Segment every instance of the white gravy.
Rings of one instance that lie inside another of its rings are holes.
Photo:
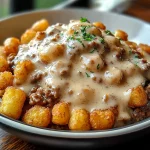
[[[18,53],[14,61],[16,65],[20,61],[27,60],[31,60],[34,64],[35,70],[29,74],[27,81],[21,85],[15,85],[24,90],[28,94],[32,87],[38,85],[44,88],[49,88],[49,86],[56,88],[60,88],[60,95],[61,93],[60,101],[70,102],[71,106],[71,109],[80,108],[84,108],[91,112],[94,109],[108,109],[112,107],[118,107],[119,114],[118,116],[118,120],[130,120],[130,112],[128,106],[128,102],[130,98],[131,89],[145,82],[146,80],[144,73],[137,65],[130,61],[129,48],[123,41],[121,42],[116,38],[114,36],[108,35],[103,31],[101,31],[103,35],[99,35],[98,29],[91,24],[86,22],[83,23],[79,21],[72,21],[67,25],[63,24],[58,24],[50,26],[45,32],[46,36],[43,40],[39,41],[34,38],[29,44],[21,45]],[[50,56],[52,51],[56,50],[58,45],[63,45],[64,49],[64,53],[62,55],[54,57],[49,63],[42,62],[40,55],[44,53],[46,55]],[[31,84],[30,77],[38,72],[48,73],[42,80],[40,80],[35,84]],[[124,48],[126,57],[122,60],[118,60],[116,56],[117,52],[119,52],[120,48]],[[88,40],[89,35],[83,37],[84,32],[90,35],[94,33],[96,35]],[[105,50],[105,43],[110,47],[109,51]],[[65,70],[68,72],[65,74],[61,74]],[[146,54],[146,58],[150,57]],[[32,57],[33,53],[36,56]],[[101,41],[103,37],[104,42]],[[72,67],[67,67],[70,65]]]

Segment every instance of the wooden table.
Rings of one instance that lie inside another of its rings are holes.
[[[6,132],[1,129],[0,130],[0,150],[35,150],[40,149],[39,146],[34,145],[26,142]],[[136,17],[143,20],[149,22],[150,24],[150,0],[138,0],[135,4],[135,1],[130,8],[125,12],[125,14]],[[138,145],[138,142],[137,143]]]
[[[125,10],[125,14],[135,17],[148,22],[150,23],[150,0],[136,0],[136,2],[133,2],[133,3],[130,8],[126,11]]]

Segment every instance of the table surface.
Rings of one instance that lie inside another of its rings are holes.
[[[24,141],[8,133],[1,129],[0,130],[0,150],[33,150],[40,149],[39,146],[34,145]],[[129,9],[124,12],[126,14],[140,19],[150,23],[150,0],[138,0],[138,2],[137,0],[135,4],[135,2],[131,5]]]

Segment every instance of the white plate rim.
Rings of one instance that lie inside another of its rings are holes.
[[[46,136],[54,137],[69,138],[98,138],[111,137],[115,136],[122,135],[138,131],[148,127],[150,127],[150,119],[147,119],[143,121],[136,124],[131,124],[133,125],[122,127],[124,128],[120,128],[113,130],[100,131],[92,132],[71,132],[61,131],[47,130],[40,128],[35,127],[27,125],[21,122],[17,121],[14,120],[10,118],[10,119],[1,115],[0,116],[0,122],[2,122],[4,124],[13,128],[19,129],[19,130],[27,132],[41,135]],[[14,19],[12,18],[16,17],[29,14],[32,13],[36,13],[54,11],[52,12],[61,11],[79,11],[77,10],[84,11],[90,11],[87,9],[78,9],[74,8],[72,9],[65,9],[57,10],[43,9],[19,13],[20,14],[15,14],[5,18],[0,19],[0,23],[4,21],[10,19]],[[149,23],[146,22],[130,16],[109,12],[98,11],[96,10],[91,10],[97,13],[105,13],[109,15],[113,15],[120,16],[127,18],[129,18],[133,20],[149,26],[150,27]]]
[[[79,138],[83,138],[87,139],[92,138],[99,138],[112,137],[126,134],[134,132],[150,127],[150,120],[149,118],[142,121],[138,123],[132,124],[131,125],[118,128],[114,129],[98,131],[88,131],[84,132],[76,131],[71,131],[57,130],[53,130],[45,128],[40,128],[28,125],[23,123],[23,122],[16,120],[13,119],[2,115],[0,115],[0,122],[4,124],[5,125],[9,126],[18,130],[20,130],[26,132],[40,135],[45,136],[52,137],[69,138],[75,138],[75,139]]]

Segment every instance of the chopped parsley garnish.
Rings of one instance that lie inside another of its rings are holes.
[[[100,38],[100,41],[103,45],[105,43],[104,38]]]
[[[68,40],[75,40],[75,37],[73,36],[71,36],[66,39]]]
[[[81,26],[81,32],[84,33],[85,33],[87,26]]]
[[[91,76],[86,72],[85,73],[87,77],[89,77]]]
[[[100,64],[97,65],[97,70],[101,69],[100,68]]]
[[[97,50],[95,48],[91,50],[90,53],[93,53]]]
[[[83,33],[83,39],[87,41],[90,41],[94,39],[95,37],[96,36],[88,33]]]
[[[129,50],[129,55],[133,54],[132,53],[132,50]]]
[[[60,33],[60,36],[63,36],[63,33]]]
[[[85,46],[81,40],[80,38],[76,38],[77,41],[81,43],[84,48]]]
[[[87,33],[86,32],[86,28],[92,27],[90,26],[81,26],[81,32],[84,40],[89,41],[93,40],[95,37],[95,35]]]
[[[110,32],[112,31],[107,30],[104,32],[108,35],[114,35]]]
[[[139,58],[139,56],[137,55],[135,55],[134,58]]]
[[[74,49],[75,47],[67,45],[69,48]]]
[[[81,17],[80,21],[83,22],[90,22],[86,19],[88,18],[85,18]]]
[[[138,61],[139,57],[136,53],[134,56],[134,63],[137,67],[138,65],[139,61],[138,63],[139,59]]]
[[[74,35],[77,35],[79,32],[78,31],[74,31]]]
[[[81,40],[80,38],[76,38],[73,36],[71,36],[67,38],[67,41],[72,40],[76,40],[81,43],[84,48],[85,46]]]

